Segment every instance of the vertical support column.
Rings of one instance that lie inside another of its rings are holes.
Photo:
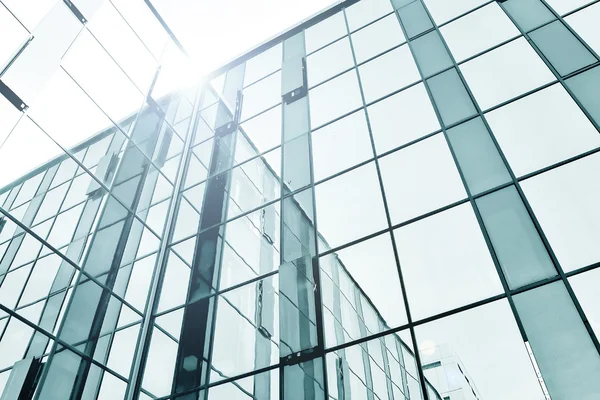
[[[282,176],[281,257],[281,265],[279,271],[280,333],[280,353],[283,382],[280,383],[281,397],[285,399],[305,398],[318,399],[324,398],[326,391],[326,382],[321,358],[316,358],[324,351],[321,302],[315,214],[314,180],[312,171],[311,146],[305,56],[304,31],[283,42],[282,93],[283,108],[282,151]]]
[[[211,356],[217,308],[216,298],[205,299],[206,295],[219,286],[222,244],[225,226],[221,224],[226,220],[231,179],[231,169],[233,165],[238,122],[241,109],[241,93],[244,68],[243,64],[227,72],[225,80],[224,100],[235,107],[233,113],[227,104],[219,102],[215,126],[215,136],[209,169],[209,180],[207,181],[199,228],[201,234],[197,236],[190,281],[184,314],[173,387],[175,393],[209,383]]]

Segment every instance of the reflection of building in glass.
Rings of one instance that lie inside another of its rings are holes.
[[[445,344],[443,345],[434,345],[434,347],[424,348],[420,348],[421,359],[423,364],[422,368],[425,376],[439,392],[442,399],[457,400],[482,400],[476,388],[475,383],[468,375],[465,367],[460,360],[459,356],[453,352],[449,345]]]
[[[598,235],[600,112],[596,98],[600,61],[590,18],[600,13],[600,2],[523,1],[345,0],[223,67],[203,83],[185,90],[166,89],[169,75],[178,75],[177,42],[141,0],[100,2],[59,2],[37,15],[13,2],[0,5],[0,26],[10,28],[13,40],[0,50],[0,380],[2,399],[321,400],[594,399],[599,392],[600,344],[597,337],[599,266]]]

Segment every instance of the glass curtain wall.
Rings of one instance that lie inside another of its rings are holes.
[[[600,301],[599,201],[600,139],[600,36],[596,27],[600,2],[585,0],[377,0],[343,1],[217,71],[199,85],[174,90],[194,74],[177,44],[142,1],[40,2],[35,12],[17,2],[3,1],[0,12],[3,40],[0,50],[0,252],[0,391],[3,399],[226,399],[505,400],[596,399],[600,394]]]

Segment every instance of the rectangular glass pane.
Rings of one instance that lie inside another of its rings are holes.
[[[596,94],[600,89],[600,67],[596,67],[575,76],[565,81],[567,85],[573,92],[577,98],[582,104],[585,109],[591,116],[598,126],[600,123],[600,100]]]
[[[446,71],[427,80],[433,98],[443,121],[446,126],[450,125],[475,114],[476,110],[470,97],[465,87],[456,70],[452,70]]]
[[[437,31],[433,31],[412,41],[412,50],[423,77],[427,77],[452,66],[453,64],[447,50],[442,41],[441,37]]]
[[[508,283],[512,289],[556,275],[556,271],[550,258],[516,189],[512,186],[480,198],[476,201],[491,240]]]
[[[468,186],[470,191],[474,195],[502,184],[510,181],[511,178],[506,167],[483,122],[480,118],[476,118],[451,129],[447,131],[448,138]]]
[[[410,39],[429,29],[433,28],[433,25],[426,10],[420,0],[418,0],[397,10],[399,14],[407,35]]]
[[[592,55],[578,39],[559,21],[555,21],[536,30],[530,33],[531,38],[535,44],[554,67],[560,75],[565,76],[597,61],[596,57]]]
[[[600,357],[563,283],[556,282],[517,295],[513,297],[515,304],[546,386],[552,398],[563,399],[577,399],[594,398],[600,391],[600,382],[596,378],[600,373]]]
[[[541,0],[507,0],[502,3],[502,6],[510,16],[514,19],[517,24],[523,31],[527,32],[536,27],[553,20],[555,18],[551,11],[543,4]]]

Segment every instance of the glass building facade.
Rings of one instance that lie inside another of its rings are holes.
[[[600,398],[600,34],[600,0],[346,0],[336,4],[224,66],[196,85],[181,85],[195,76],[182,47],[148,0],[0,1],[0,399],[345,400],[596,400]]]

